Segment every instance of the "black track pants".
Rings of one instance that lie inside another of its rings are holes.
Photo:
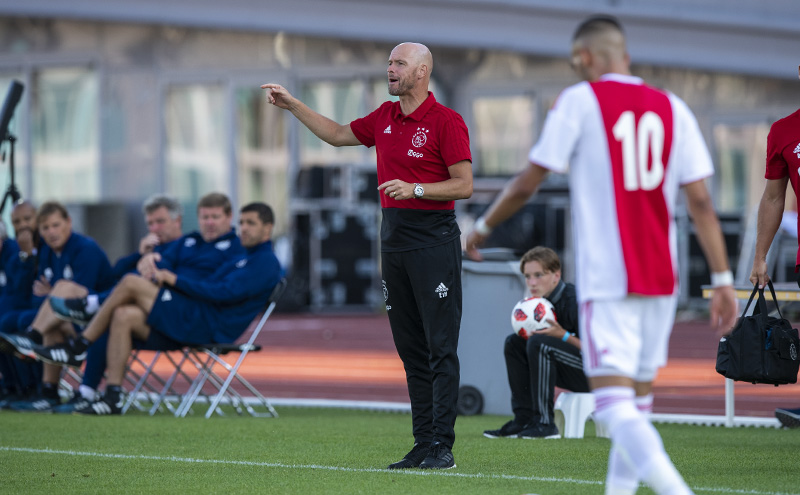
[[[457,351],[462,309],[461,260],[462,255],[460,241],[456,239],[447,244],[410,251],[385,253],[381,254],[384,294],[390,323],[396,348],[405,368],[412,411],[413,434],[416,442],[440,441],[453,448],[460,371]]]

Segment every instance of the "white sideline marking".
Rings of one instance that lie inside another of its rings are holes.
[[[159,456],[120,454],[112,454],[93,452],[86,452],[63,450],[26,448],[0,446],[0,451],[4,451],[75,456],[80,456],[119,459],[131,459],[214,464],[297,469],[305,469],[363,473],[375,473],[429,476],[446,476],[466,478],[482,478],[531,481],[540,481],[561,482],[591,485],[602,485],[604,482],[565,478],[543,477],[477,473],[473,474],[431,470],[392,470],[373,468],[355,468],[309,464],[288,464],[276,462],[264,462],[215,459],[202,459],[172,456]],[[752,492],[758,495],[772,495],[765,492]]]
[[[457,473],[445,471],[427,470],[392,470],[372,468],[355,468],[309,464],[288,464],[272,462],[241,461],[217,459],[202,459],[172,456],[156,456],[73,451],[0,446],[0,451],[92,457],[118,459],[131,459],[165,461],[188,463],[215,464],[245,466],[296,469],[305,469],[361,473],[378,473],[398,475],[443,476],[477,479],[496,479],[526,481],[569,483],[583,485],[604,485],[603,481],[582,480],[569,478],[541,477],[498,474],[468,473]],[[741,489],[693,487],[694,492],[730,493],[748,495],[800,495],[781,492],[771,492]]]

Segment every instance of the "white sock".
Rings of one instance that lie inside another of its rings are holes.
[[[625,458],[625,454],[614,442],[613,430],[618,428],[618,424],[626,418],[635,416],[635,408],[625,408],[624,404],[633,402],[634,396],[633,389],[625,387],[605,387],[594,390],[595,400],[597,405],[594,415],[595,421],[604,424],[611,435],[612,445],[609,455],[608,469],[605,488],[605,495],[633,495],[637,490],[639,483],[635,468],[630,460]],[[622,405],[623,407],[616,416],[611,413]]]
[[[605,495],[631,495],[635,494],[638,488],[639,482],[633,462],[625,456],[623,452],[618,448],[612,446],[609,457],[608,473],[607,477]],[[644,396],[636,396],[634,402],[638,410],[647,417],[652,413],[653,399],[653,394],[649,394]]]
[[[617,462],[626,458],[635,461],[630,465],[635,471],[636,478],[646,482],[658,495],[686,495],[692,493],[671,462],[665,451],[659,434],[635,405],[633,389],[624,387],[604,387],[594,391],[597,407],[595,418],[605,425],[611,436],[612,442],[612,453],[616,458],[613,465],[610,455],[607,483],[612,485],[611,489],[625,489],[625,481],[618,480],[615,476],[623,476],[625,462]]]
[[[653,412],[653,394],[651,393],[647,395],[635,397],[634,401],[637,408],[642,413],[647,417]]]
[[[97,294],[89,294],[86,298],[87,302],[86,307],[86,312],[90,314],[96,313],[99,308],[99,298]]]
[[[617,447],[612,445],[609,456],[608,471],[605,488],[605,495],[632,495],[636,493],[639,483],[634,466],[630,460],[626,459],[622,451]]]
[[[79,387],[79,392],[82,397],[90,401],[94,401],[96,398],[96,390],[86,385],[81,384]]]

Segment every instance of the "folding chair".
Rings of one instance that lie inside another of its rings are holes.
[[[156,351],[149,365],[142,360],[137,349],[133,349],[126,368],[125,380],[134,387],[126,392],[126,399],[122,409],[122,414],[126,413],[128,409],[132,406],[141,411],[146,409],[139,401],[141,395],[149,397],[147,393],[142,391],[145,388],[149,388],[148,380],[152,373],[152,369],[160,356],[160,352]],[[140,373],[135,370],[134,365],[138,365],[144,369]]]
[[[162,403],[173,415],[176,409],[167,398],[171,396],[179,397],[179,395],[168,382],[161,378],[158,374],[154,372],[156,364],[163,355],[169,351],[148,351],[134,348],[130,356],[125,377],[126,381],[132,385],[132,389],[127,393],[125,402],[122,408],[122,414],[126,413],[128,409],[132,406],[141,411],[148,411],[151,416],[160,408]],[[139,401],[146,400],[153,404],[147,408]],[[148,357],[148,353],[153,353],[149,363],[144,361]],[[142,371],[137,371],[140,367]]]
[[[176,389],[178,379],[182,378],[186,383],[186,387],[190,387],[195,378],[185,373],[182,366],[188,359],[183,349],[167,350],[157,350],[133,349],[128,362],[125,379],[132,387],[126,394],[126,400],[122,408],[123,415],[131,407],[148,412],[151,416],[161,409],[162,405],[174,415],[178,406],[172,402],[179,403],[183,394]],[[167,379],[162,378],[156,371],[156,364],[162,357],[166,358],[172,366],[173,372]],[[142,404],[141,400],[146,400],[152,404],[148,408]],[[180,354],[181,358],[176,362],[175,354]],[[150,352],[152,355],[149,362],[145,362]]]
[[[191,376],[184,371],[183,366],[187,361],[192,362],[190,353],[188,352],[189,348],[185,347],[181,349],[173,351],[164,351],[163,354],[172,366],[173,372],[166,381],[159,379],[163,386],[152,406],[149,412],[151,416],[158,410],[163,403],[173,414],[177,416],[177,407],[172,405],[170,401],[174,400],[180,404],[184,394],[177,391],[177,383],[180,378],[186,383],[187,388],[191,388],[192,384],[195,380],[197,376]],[[198,393],[203,396],[207,404],[211,401],[206,394],[201,391]],[[179,354],[181,356],[177,362],[174,356]]]
[[[219,405],[224,401],[232,405],[240,416],[244,410],[256,417],[278,417],[277,413],[268,400],[239,373],[239,369],[249,352],[261,350],[261,346],[254,343],[275,307],[286,287],[288,280],[282,279],[273,290],[266,303],[264,312],[252,332],[247,342],[239,344],[211,344],[184,347],[184,360],[189,360],[199,371],[188,391],[184,395],[175,413],[175,417],[185,417],[203,391],[204,385],[209,384],[216,390],[205,415],[209,419],[213,413],[225,415]],[[235,380],[253,395],[248,400],[230,385]],[[220,357],[221,355],[239,352],[239,356],[233,366]],[[217,364],[224,369],[226,375],[224,379],[213,370]],[[263,406],[266,412],[257,412],[249,402]],[[211,398],[206,396],[206,402]],[[181,369],[178,365],[176,372]]]

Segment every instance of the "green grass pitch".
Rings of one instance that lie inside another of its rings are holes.
[[[485,439],[482,430],[499,427],[507,418],[492,416],[459,417],[456,427],[457,438],[454,450],[457,468],[445,471],[388,471],[384,468],[412,447],[409,414],[333,409],[280,407],[280,418],[218,417],[206,420],[201,415],[180,419],[164,414],[149,416],[134,412],[121,417],[91,417],[0,412],[0,493],[259,493],[282,494],[510,494],[567,495],[602,494],[609,440],[595,437],[592,423],[588,423],[586,439],[551,440]],[[800,494],[800,430],[765,428],[729,428],[685,425],[657,425],[670,456],[697,494],[749,494],[756,495]],[[638,494],[653,493],[643,486]]]

